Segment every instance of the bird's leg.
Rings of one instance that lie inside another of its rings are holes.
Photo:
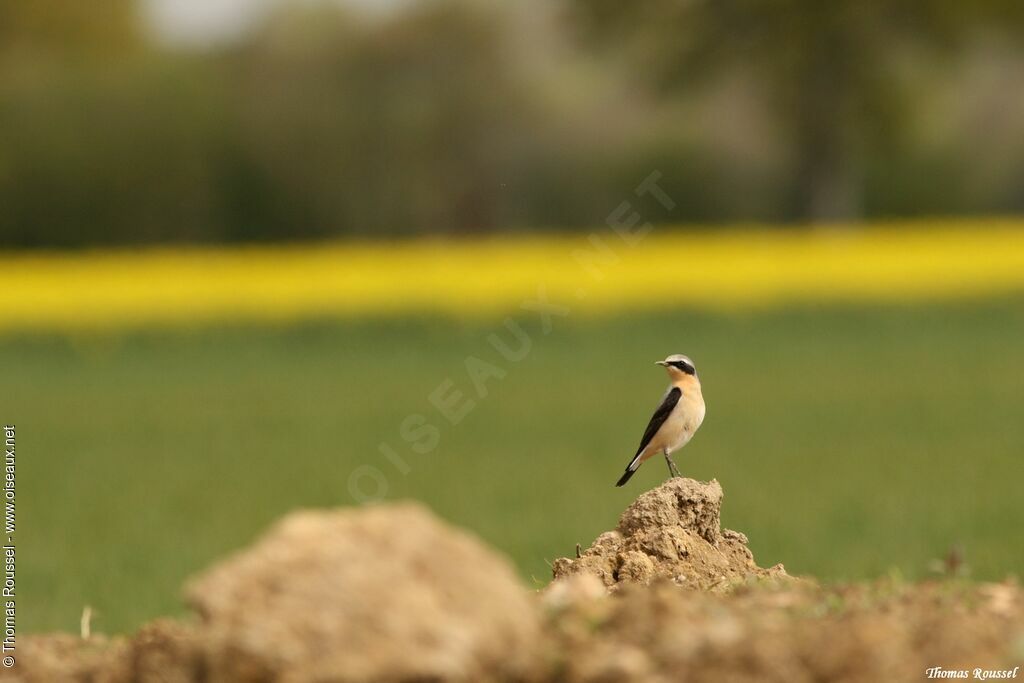
[[[666,451],[664,454],[670,473],[671,477],[681,478],[682,476],[675,464]]]

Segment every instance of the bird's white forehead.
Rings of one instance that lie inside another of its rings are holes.
[[[692,366],[694,366],[693,362],[688,356],[681,354],[671,354],[663,360],[668,363],[679,361],[683,361],[687,363]]]

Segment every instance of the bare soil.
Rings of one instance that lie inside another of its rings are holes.
[[[523,588],[506,559],[414,503],[347,510],[296,512],[279,522],[254,544],[189,581],[184,592],[195,617],[185,620],[157,620],[126,637],[39,635],[19,639],[16,668],[0,671],[0,679],[37,683],[63,682],[115,683],[520,681],[526,683],[716,681],[918,681],[928,668],[1010,670],[1024,662],[1024,597],[1015,582],[979,584],[950,579],[914,584],[891,580],[832,587],[788,576],[781,566],[764,569],[757,566],[741,533],[720,529],[722,490],[718,483],[676,479],[640,496],[623,514],[616,529],[602,534],[579,556],[555,561],[552,584],[537,593]]]
[[[721,528],[720,517],[723,491],[716,479],[706,484],[685,478],[675,478],[642,495],[624,511],[616,529],[600,535],[589,548],[574,559],[560,558],[553,563],[554,580],[583,573],[596,577],[607,587],[614,590],[622,583],[648,584],[657,579],[666,579],[684,587],[705,590],[727,590],[736,583],[750,579],[790,579],[781,564],[766,570],[757,566],[747,545],[748,539],[741,533]]]

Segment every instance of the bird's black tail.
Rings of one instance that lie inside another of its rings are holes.
[[[631,477],[632,477],[636,470],[627,468],[624,473],[616,483],[616,487],[620,487],[627,483]]]

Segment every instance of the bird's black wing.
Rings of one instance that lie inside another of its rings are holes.
[[[648,445],[674,409],[682,395],[682,391],[677,387],[673,387],[666,394],[662,402],[653,415],[645,431],[636,454],[627,466],[626,470],[615,485],[619,487],[623,486],[633,475],[639,466],[640,455]]]
[[[651,419],[644,433],[639,447],[634,458],[642,452],[650,442],[676,406],[682,395],[681,390],[677,387],[672,387],[670,391],[666,394],[661,404],[656,410]]]

